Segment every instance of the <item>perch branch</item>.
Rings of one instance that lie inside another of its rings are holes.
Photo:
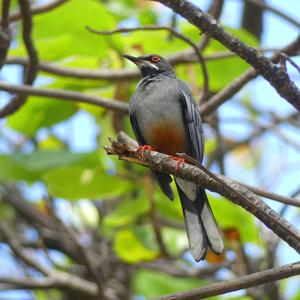
[[[203,167],[199,168],[185,163],[176,171],[176,162],[167,155],[152,151],[146,151],[143,158],[141,157],[137,147],[124,142],[124,132],[119,135],[119,141],[112,141],[111,147],[104,147],[108,154],[114,155],[118,155],[120,159],[126,160],[138,163],[151,168],[151,169],[176,176],[185,179],[211,191],[216,192],[241,206],[254,215],[269,228],[299,253],[300,253],[300,232],[291,224],[281,217],[258,197],[246,188],[224,176],[213,174]]]

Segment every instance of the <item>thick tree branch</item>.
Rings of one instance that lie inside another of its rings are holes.
[[[258,197],[246,188],[235,182],[223,176],[214,174],[210,172],[203,167],[199,168],[184,163],[177,171],[176,168],[176,162],[167,155],[160,153],[151,151],[146,151],[144,154],[144,158],[141,158],[139,151],[137,151],[137,147],[124,142],[129,140],[121,132],[118,142],[112,142],[111,146],[105,148],[108,154],[118,155],[120,159],[131,161],[147,166],[154,170],[173,175],[176,174],[177,177],[182,178],[195,183],[202,187],[214,192],[216,192],[241,206],[254,215],[282,239],[288,243],[293,248],[300,253],[300,232],[291,224],[281,217]]]
[[[195,289],[189,291],[177,293],[156,298],[156,300],[196,300],[214,296],[224,294],[230,292],[248,288],[253,286],[257,286],[261,284],[294,276],[300,274],[300,261],[295,263],[286,265],[281,267],[269,269],[264,271],[259,272],[248,275],[242,276],[236,279],[223,281],[206,286],[201,288]]]
[[[262,74],[262,75],[276,90],[279,94],[298,110],[300,111],[300,91],[294,83],[289,77],[288,74],[269,61],[264,55],[259,55],[255,49],[248,46],[225,30],[215,19],[203,12],[200,8],[188,1],[184,0],[154,0],[167,6],[196,26],[203,32],[211,36],[217,40],[230,50],[238,55]]]
[[[29,85],[16,85],[8,84],[0,82],[0,90],[1,90],[22,95],[30,95],[37,96],[54,98],[66,100],[73,101],[77,102],[78,101],[95,105],[109,109],[122,112],[128,112],[128,105],[123,102],[115,100],[110,100],[99,97],[81,93],[80,92],[61,90],[57,89],[39,88],[35,88]]]
[[[255,78],[259,75],[259,71],[253,68],[251,68],[245,72],[230,83],[220,91],[209,99],[207,102],[202,104],[200,108],[201,113],[205,116],[211,113],[233,96],[243,87],[250,81]],[[275,51],[274,55],[270,59],[271,62],[277,63],[284,52],[287,55],[294,55],[294,53],[300,50],[300,34],[292,43],[280,50]]]

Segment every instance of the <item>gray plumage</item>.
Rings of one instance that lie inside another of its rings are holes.
[[[132,95],[129,106],[130,120],[136,137],[140,145],[149,145],[158,151],[173,155],[179,152],[184,152],[201,162],[203,158],[204,148],[202,125],[200,115],[195,102],[191,94],[190,88],[182,81],[177,78],[168,62],[158,55],[149,55],[137,58],[130,56],[124,56],[139,66],[143,77],[137,87],[136,92]],[[196,261],[203,259],[207,252],[209,246],[214,252],[220,254],[223,250],[223,242],[217,225],[213,215],[204,189],[198,187],[193,183],[175,177],[175,180],[183,211],[188,238],[191,252]],[[172,180],[169,175],[158,172],[153,172],[155,178],[163,192],[173,201],[174,196],[170,184]]]

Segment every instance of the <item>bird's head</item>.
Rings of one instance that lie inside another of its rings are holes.
[[[173,70],[170,64],[162,57],[156,54],[152,54],[150,55],[146,55],[138,57],[136,57],[129,55],[124,55],[124,57],[128,59],[137,65],[139,68],[143,77],[149,76],[166,72],[172,72],[173,74]]]

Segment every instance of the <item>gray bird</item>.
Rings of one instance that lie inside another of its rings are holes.
[[[177,78],[170,64],[159,55],[154,54],[137,57],[127,55],[123,56],[136,64],[139,68],[143,77],[139,83],[135,92],[131,98],[129,106],[130,121],[134,132],[140,146],[147,145],[160,152],[173,156],[177,153],[185,153],[202,163],[204,148],[204,142],[201,118],[190,89],[185,83]],[[197,261],[205,258],[208,246],[215,253],[220,254],[223,250],[223,242],[204,189],[197,187],[194,183],[175,177],[176,184],[183,211],[189,244],[193,257]],[[173,201],[174,195],[170,184],[172,180],[168,174],[153,171],[154,176],[164,194]]]

